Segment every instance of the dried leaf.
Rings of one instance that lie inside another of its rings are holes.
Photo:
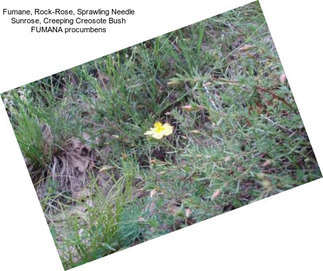
[[[269,167],[267,166],[271,165],[272,161],[271,163],[271,160],[267,159],[262,165],[264,167]]]
[[[159,161],[155,159],[151,159],[150,162],[150,164],[157,164],[158,162]]]
[[[220,195],[221,191],[222,190],[218,189],[217,190],[216,189],[212,195],[211,200],[214,200]]]
[[[190,105],[185,105],[181,107],[183,111],[190,112],[192,110],[192,106]]]
[[[114,167],[106,165],[102,167],[99,171],[101,173],[102,172],[106,172],[113,168]]]
[[[285,74],[286,73],[282,73],[279,78],[279,79],[282,84],[286,82],[287,78]]]
[[[185,214],[186,218],[189,218],[190,217],[192,212],[191,209],[187,209],[189,208],[185,209]]]
[[[231,157],[230,156],[226,156],[224,159],[225,162],[229,162],[231,159]]]
[[[246,44],[242,45],[239,49],[239,51],[246,51],[254,47],[254,45],[249,44]]]
[[[242,167],[238,167],[237,170],[239,172],[243,172],[247,169],[245,167],[241,166]]]
[[[157,193],[156,188],[150,191],[150,198],[153,198],[156,194]]]

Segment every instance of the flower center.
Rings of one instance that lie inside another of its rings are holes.
[[[155,131],[158,133],[160,133],[164,131],[165,129],[162,124],[163,123],[157,122],[154,124]]]

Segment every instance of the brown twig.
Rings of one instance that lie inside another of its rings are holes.
[[[261,96],[263,94],[260,92],[265,92],[269,94],[274,98],[281,101],[282,102],[291,108],[292,108],[292,105],[288,103],[285,99],[279,96],[273,92],[273,89],[269,90],[270,89],[266,89],[260,86],[256,86],[256,88],[259,92]]]

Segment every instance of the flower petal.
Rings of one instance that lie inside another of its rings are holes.
[[[169,125],[171,124],[166,123],[163,125],[164,130],[163,133],[162,131],[163,135],[167,136],[173,133],[173,126]]]
[[[163,137],[163,133],[154,133],[153,135],[152,133],[152,137],[156,139],[161,139]]]
[[[153,128],[151,128],[151,129],[145,132],[144,135],[150,135],[154,134]]]

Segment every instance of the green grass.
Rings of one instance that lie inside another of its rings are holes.
[[[36,188],[42,191],[40,200],[64,266],[67,269],[181,228],[313,180],[322,176],[288,84],[280,81],[279,76],[284,73],[258,2],[248,5],[145,42],[22,87],[2,95],[4,100],[20,146]],[[53,175],[54,158],[62,154],[71,138],[77,138],[95,152],[94,166],[89,169],[84,196],[74,198],[69,191],[61,191]],[[155,121],[168,122],[175,128],[173,134],[160,140],[153,140],[144,135]],[[41,129],[44,123],[50,127],[53,139],[47,149]],[[103,177],[106,187],[98,183]]]

